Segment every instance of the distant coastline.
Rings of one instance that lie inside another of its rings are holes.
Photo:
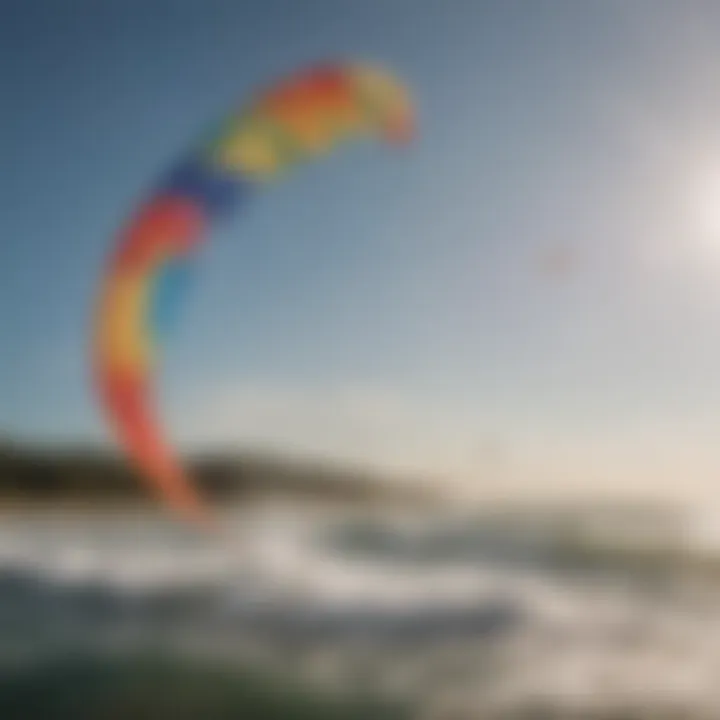
[[[422,502],[428,498],[428,489],[421,484],[398,483],[374,473],[318,460],[301,460],[276,453],[246,451],[237,453],[204,453],[187,457],[186,462],[202,492],[214,499],[248,500],[268,496],[292,497],[300,499],[360,502]],[[80,507],[89,505],[113,508],[143,506],[150,498],[143,480],[124,457],[103,448],[75,446],[57,447],[36,443],[18,442],[5,439],[0,441],[0,508],[57,506]]]

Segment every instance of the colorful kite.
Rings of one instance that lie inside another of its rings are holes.
[[[100,402],[123,448],[152,487],[174,510],[195,521],[209,520],[209,512],[165,437],[154,413],[154,378],[161,341],[173,324],[178,304],[186,290],[193,256],[215,219],[234,208],[249,191],[274,179],[294,165],[330,151],[341,142],[364,136],[378,135],[394,143],[409,139],[413,132],[413,112],[407,92],[398,81],[382,70],[358,64],[330,64],[299,72],[261,92],[228,118],[221,129],[173,167],[122,231],[103,282],[97,308],[93,348],[95,375]]]

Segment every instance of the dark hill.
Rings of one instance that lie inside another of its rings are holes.
[[[216,498],[244,497],[269,494],[290,495],[322,499],[381,501],[417,499],[423,494],[419,484],[412,490],[406,483],[403,487],[376,474],[319,461],[300,460],[267,453],[208,453],[187,458],[187,464],[201,490],[209,496]],[[0,500],[13,501],[142,499],[148,496],[143,481],[124,458],[107,450],[90,447],[57,447],[35,444],[0,441]]]

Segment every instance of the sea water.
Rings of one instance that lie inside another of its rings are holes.
[[[7,512],[0,519],[0,662],[9,668],[30,664],[49,656],[84,652],[123,653],[152,650],[243,667],[249,664],[294,676],[319,686],[358,687],[413,703],[429,717],[440,717],[450,704],[469,712],[508,711],[534,703],[578,713],[596,707],[684,709],[703,717],[720,717],[720,594],[712,573],[690,582],[681,562],[626,565],[622,552],[599,565],[569,559],[549,533],[532,535],[522,523],[487,523],[487,518],[471,513],[373,511],[287,503],[273,503],[225,510],[221,535],[200,533],[148,511]],[[708,531],[700,535],[706,553]]]

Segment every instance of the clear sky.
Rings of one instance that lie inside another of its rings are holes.
[[[89,321],[102,265],[118,227],[162,169],[227,109],[259,85],[307,62],[340,56],[381,61],[407,81],[417,100],[420,137],[407,152],[367,144],[347,148],[258,195],[215,233],[200,260],[198,281],[178,329],[166,347],[160,399],[170,435],[185,446],[259,442],[400,468],[420,467],[459,478],[469,489],[622,487],[707,492],[720,482],[720,7],[712,2],[648,0],[174,0],[19,0],[1,3],[0,47],[2,183],[0,223],[0,431],[15,437],[59,440],[108,439],[89,390],[87,355]],[[559,251],[571,257],[568,273],[545,272],[542,259]]]

